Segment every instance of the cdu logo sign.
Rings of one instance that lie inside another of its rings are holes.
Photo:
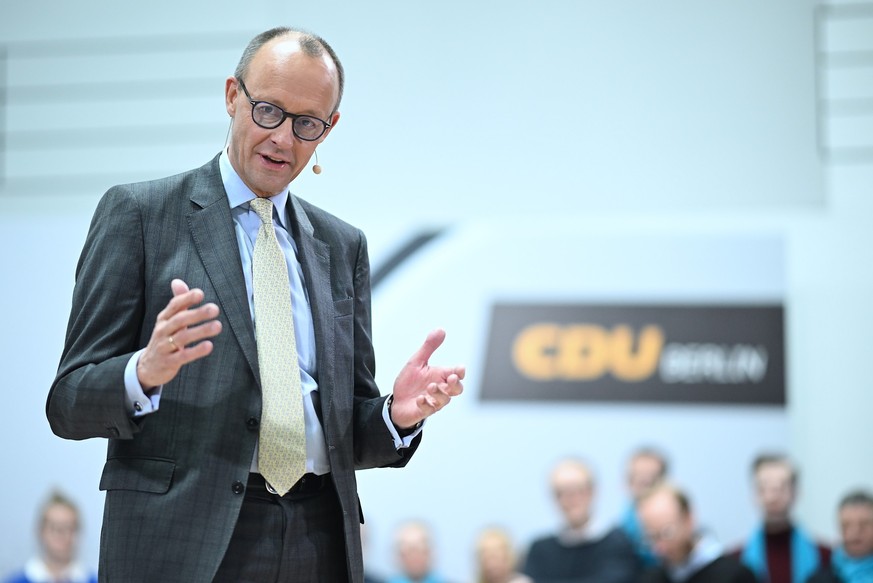
[[[782,306],[564,305],[497,304],[493,310],[481,395],[482,400],[574,400],[757,404],[785,405],[783,322]]]

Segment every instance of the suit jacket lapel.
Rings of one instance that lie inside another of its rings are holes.
[[[196,208],[188,214],[188,221],[194,243],[201,260],[218,297],[218,303],[256,378],[260,378],[257,360],[257,352],[246,289],[233,222],[226,193],[222,182],[217,157],[202,168],[195,181],[190,199]]]
[[[299,258],[305,279],[312,313],[315,332],[319,394],[322,410],[322,424],[326,425],[332,402],[332,367],[328,364],[334,361],[334,334],[333,317],[334,309],[331,288],[331,270],[329,245],[314,235],[314,228],[296,196],[289,196],[291,214],[290,218],[298,248]]]

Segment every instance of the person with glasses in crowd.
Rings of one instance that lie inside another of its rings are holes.
[[[77,560],[77,555],[81,529],[80,513],[76,504],[67,496],[59,491],[52,491],[40,510],[37,532],[40,551],[39,555],[29,559],[22,570],[6,579],[4,583],[97,583],[96,575]]]
[[[354,473],[357,469],[405,466],[421,441],[422,422],[463,391],[464,367],[430,366],[429,359],[445,338],[444,330],[433,330],[399,373],[390,395],[381,396],[374,379],[367,244],[363,232],[290,192],[290,185],[339,122],[345,72],[334,50],[319,36],[288,28],[274,28],[255,37],[245,49],[235,71],[225,82],[225,104],[232,123],[226,148],[204,166],[169,178],[112,187],[99,202],[79,261],[65,347],[46,404],[53,432],[67,439],[108,438],[108,455],[99,487],[106,492],[99,567],[101,581],[146,582],[363,582],[360,524],[363,520]]]
[[[723,554],[721,545],[710,535],[699,530],[688,496],[680,490],[666,483],[660,483],[642,495],[637,506],[644,533],[649,544],[660,561],[659,565],[649,567],[639,579],[639,583],[758,583],[754,573],[734,558]]]
[[[552,469],[550,479],[552,492],[563,519],[563,525],[557,533],[538,538],[530,545],[522,572],[538,583],[634,583],[640,570],[640,564],[632,543],[621,529],[597,520],[593,514],[595,490],[594,474],[588,464],[581,459],[570,457],[559,461]]]

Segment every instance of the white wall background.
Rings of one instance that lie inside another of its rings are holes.
[[[804,469],[799,518],[822,537],[834,537],[834,504],[850,486],[873,487],[873,400],[868,372],[873,288],[873,166],[870,106],[873,62],[850,58],[873,52],[870,12],[834,3],[828,11],[809,0],[687,2],[683,1],[419,2],[151,2],[131,5],[92,0],[84,3],[0,2],[0,46],[5,54],[4,180],[0,186],[0,306],[0,362],[6,395],[0,418],[5,495],[0,505],[0,529],[8,534],[0,550],[0,574],[18,566],[33,550],[34,510],[51,485],[61,485],[82,504],[86,519],[83,558],[95,565],[102,496],[96,489],[105,450],[102,441],[66,442],[50,434],[43,405],[61,350],[76,260],[97,198],[111,184],[180,171],[207,161],[221,146],[227,127],[221,89],[249,36],[276,23],[305,26],[329,38],[347,66],[348,84],[340,125],[319,151],[325,174],[300,176],[294,191],[365,229],[375,264],[422,227],[450,227],[449,232],[386,283],[373,300],[382,389],[432,325],[443,325],[450,333],[440,358],[470,366],[470,391],[428,426],[425,444],[409,468],[361,473],[361,494],[370,525],[370,560],[376,570],[390,571],[390,533],[398,519],[421,516],[435,526],[441,570],[458,581],[470,578],[472,537],[486,523],[504,524],[522,544],[556,523],[544,479],[549,464],[568,452],[591,458],[601,479],[598,512],[608,520],[622,507],[621,464],[632,446],[651,441],[670,451],[678,480],[689,487],[704,519],[729,544],[753,525],[745,466],[756,448],[786,448]],[[743,408],[488,405],[475,400],[490,301],[507,297],[541,299],[715,297],[783,297],[786,302],[789,398],[787,410]],[[683,239],[724,258],[725,269],[703,272],[681,253]],[[597,259],[582,256],[567,270],[549,249],[603,248]],[[634,259],[635,242],[665,251],[661,270]],[[609,258],[632,261],[625,277],[608,268]],[[518,257],[514,273],[491,268]],[[763,275],[747,266],[773,266]]]

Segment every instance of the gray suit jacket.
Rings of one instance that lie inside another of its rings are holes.
[[[256,441],[261,402],[256,344],[233,224],[216,158],[199,169],[160,180],[114,187],[103,196],[95,212],[78,267],[64,351],[47,403],[47,415],[54,433],[69,439],[108,437],[108,454],[99,488],[107,492],[101,538],[100,579],[113,582],[209,582],[220,564],[238,516]],[[343,513],[351,582],[363,581],[359,523],[363,519],[356,491],[355,469],[405,465],[417,446],[397,452],[381,416],[383,400],[374,382],[374,357],[371,339],[369,267],[365,237],[359,230],[292,195],[289,214],[312,307],[315,329],[320,410],[333,477]],[[163,389],[159,412],[133,420],[125,407],[123,372],[132,353],[148,344],[157,316],[171,298],[170,281],[177,277],[205,291],[206,300],[219,304],[223,331],[215,340],[212,355],[188,365]]]

